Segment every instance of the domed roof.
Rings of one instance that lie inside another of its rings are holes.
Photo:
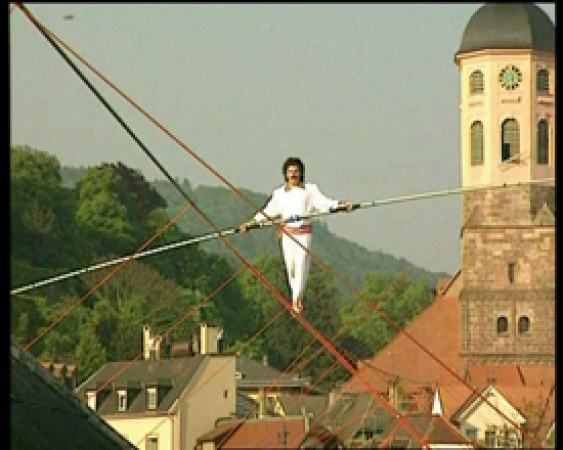
[[[547,14],[539,7],[531,3],[487,3],[474,13],[465,28],[458,54],[473,51],[487,49],[524,49],[539,50],[555,52],[555,31],[553,23]]]

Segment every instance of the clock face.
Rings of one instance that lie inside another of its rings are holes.
[[[510,90],[514,89],[518,87],[522,79],[522,74],[519,68],[513,65],[508,65],[502,69],[499,75],[499,81],[504,88]]]

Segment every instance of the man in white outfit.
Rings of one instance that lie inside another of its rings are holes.
[[[311,256],[306,249],[311,249],[312,235],[312,225],[310,219],[302,218],[316,212],[323,213],[342,208],[349,212],[353,210],[353,204],[346,202],[341,202],[328,198],[321,192],[315,183],[304,183],[304,165],[299,158],[291,157],[284,162],[282,170],[285,180],[285,184],[275,189],[263,209],[256,214],[251,221],[243,223],[238,229],[241,234],[246,233],[248,227],[254,224],[281,217],[285,222],[282,227],[281,244],[288,280],[292,295],[292,303],[295,314],[303,311],[303,298],[310,267]]]

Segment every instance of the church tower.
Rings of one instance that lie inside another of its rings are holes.
[[[553,22],[539,7],[530,3],[485,3],[471,18],[465,28],[460,46],[455,56],[460,75],[461,164],[463,193],[462,262],[463,287],[460,294],[462,322],[462,355],[469,364],[553,364],[555,360],[555,119],[555,34]]]

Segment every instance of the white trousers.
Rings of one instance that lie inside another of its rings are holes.
[[[290,237],[284,233],[281,239],[282,250],[292,296],[292,301],[294,302],[303,297],[310,267],[311,255],[300,246]],[[296,234],[291,236],[297,241],[301,243],[305,248],[310,249],[312,240],[312,234]]]

